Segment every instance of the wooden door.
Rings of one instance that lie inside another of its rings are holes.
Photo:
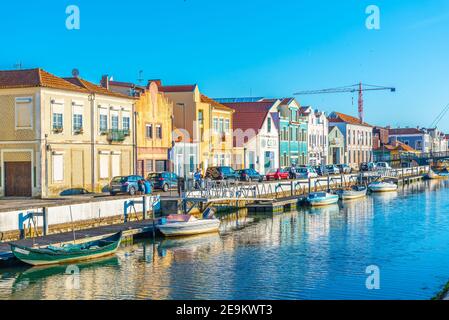
[[[5,162],[5,196],[24,197],[31,197],[32,195],[31,162]]]

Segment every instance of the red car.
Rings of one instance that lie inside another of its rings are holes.
[[[281,180],[285,179],[285,180],[289,179],[289,173],[287,170],[281,169],[271,169],[266,175],[266,179],[269,180]]]

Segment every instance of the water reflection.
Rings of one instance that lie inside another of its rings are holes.
[[[44,269],[29,269],[19,268],[0,271],[0,299],[278,299],[353,299],[430,298],[449,278],[449,188],[448,181],[430,181],[425,183],[411,185],[394,193],[376,194],[362,199],[322,208],[304,208],[299,211],[270,216],[262,215],[248,215],[246,211],[220,216],[223,222],[220,233],[179,239],[159,239],[154,243],[149,240],[122,247],[114,258],[80,265],[79,289],[68,288],[65,267],[55,267]],[[379,265],[382,274],[381,291],[370,291],[365,288],[365,268],[372,264]]]

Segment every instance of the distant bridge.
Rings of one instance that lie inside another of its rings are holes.
[[[449,151],[446,151],[442,152],[437,152],[421,153],[417,154],[413,153],[407,153],[401,154],[400,158],[401,162],[406,162],[410,163],[414,161],[420,166],[424,165],[428,165],[431,161],[436,161],[444,159],[449,158]]]

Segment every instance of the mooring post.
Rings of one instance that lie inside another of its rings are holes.
[[[142,204],[143,216],[143,220],[146,220],[147,218],[147,209],[148,211],[147,204],[147,196],[144,195],[142,198]]]
[[[327,191],[328,192],[330,192],[330,177],[328,174],[327,179],[327,188],[328,186]]]
[[[43,224],[43,235],[46,236],[48,235],[49,226],[48,225],[48,209],[45,207],[42,208]]]
[[[293,181],[290,182],[291,186],[291,196],[294,196],[294,188]]]

